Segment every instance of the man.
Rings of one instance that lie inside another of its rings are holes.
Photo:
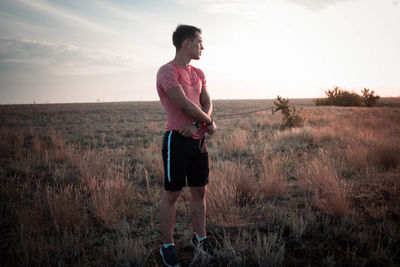
[[[164,193],[160,203],[161,225],[164,243],[160,250],[161,257],[167,266],[179,266],[180,262],[175,249],[173,237],[173,231],[175,223],[176,209],[175,205],[181,190],[185,186],[190,186],[191,198],[190,203],[194,233],[193,239],[189,241],[192,246],[204,253],[213,256],[214,252],[206,235],[206,207],[205,196],[209,173],[208,152],[204,137],[206,133],[213,135],[217,128],[215,123],[211,117],[212,111],[212,103],[206,85],[206,80],[204,74],[201,70],[190,65],[190,61],[199,59],[204,48],[202,44],[201,30],[193,26],[185,25],[179,25],[173,34],[173,43],[176,48],[175,58],[160,68],[157,74],[157,90],[162,104],[166,113],[167,123],[163,141],[162,153],[164,165]]]

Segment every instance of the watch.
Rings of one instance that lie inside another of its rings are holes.
[[[209,118],[211,118],[211,122],[209,124],[207,123],[206,122],[206,126],[211,126],[212,125],[214,121],[212,117]]]
[[[195,121],[193,121],[192,124],[195,125],[199,130],[201,128],[202,124],[202,123]]]

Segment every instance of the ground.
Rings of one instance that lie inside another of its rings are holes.
[[[271,115],[273,100],[214,100],[214,118],[219,129],[215,135],[207,138],[211,166],[207,197],[207,233],[218,252],[216,259],[208,259],[194,253],[187,243],[193,234],[189,206],[190,193],[185,188],[177,205],[177,222],[175,230],[175,241],[183,266],[399,266],[400,230],[400,98],[384,98],[376,108],[315,107],[311,99],[292,99],[290,103],[306,108],[308,116],[303,127],[282,129],[280,114]],[[158,251],[161,243],[158,208],[163,189],[162,178],[161,142],[165,124],[163,111],[159,102],[122,102],[116,103],[21,105],[0,106],[1,255],[1,261],[6,266],[86,265],[162,266]]]

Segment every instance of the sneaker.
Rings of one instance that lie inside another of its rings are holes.
[[[203,240],[199,242],[195,234],[191,240],[190,239],[190,243],[195,249],[199,249],[202,252],[212,257],[215,256],[215,253],[208,238],[206,238]]]
[[[175,246],[171,245],[166,248],[165,249],[163,245],[160,249],[160,253],[163,261],[166,266],[171,267],[178,267],[180,266],[180,262],[178,256],[176,252]]]

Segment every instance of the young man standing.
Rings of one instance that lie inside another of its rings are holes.
[[[190,203],[194,233],[193,239],[189,241],[194,247],[209,255],[213,256],[214,252],[209,241],[206,236],[206,205],[205,196],[209,173],[208,152],[204,137],[206,133],[213,135],[217,128],[215,123],[211,117],[212,111],[212,103],[206,85],[206,80],[204,74],[201,70],[190,65],[190,61],[199,59],[204,48],[202,44],[201,30],[193,26],[185,25],[179,25],[173,34],[173,43],[176,48],[175,58],[160,68],[157,74],[157,90],[162,104],[166,113],[167,123],[163,141],[162,153],[164,165],[164,193],[160,203],[161,225],[164,243],[160,250],[161,257],[167,266],[179,266],[180,262],[175,249],[173,237],[173,231],[175,223],[176,209],[175,205],[181,190],[185,186],[190,186],[191,198]]]

